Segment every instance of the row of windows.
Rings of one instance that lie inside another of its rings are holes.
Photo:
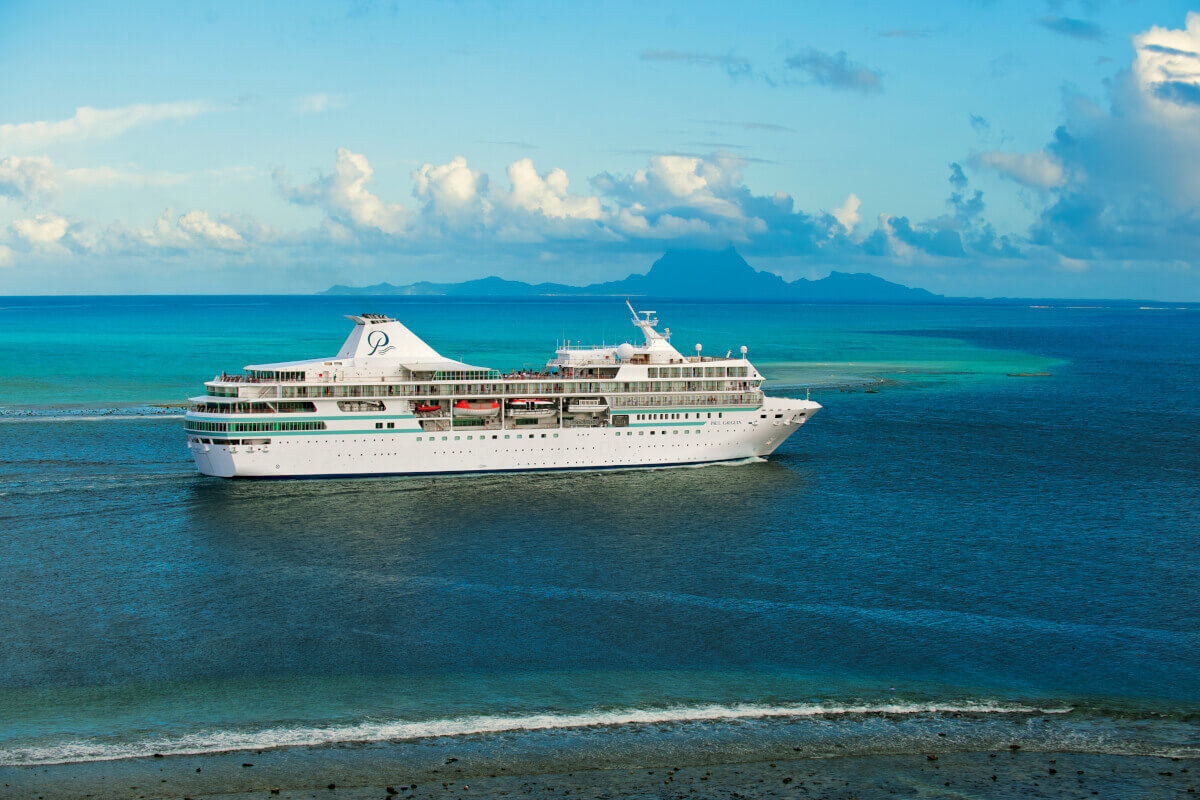
[[[676,367],[649,367],[648,372],[648,378],[711,377],[748,377],[748,367],[743,366],[739,367],[708,366],[704,367]]]
[[[266,380],[291,381],[301,381],[305,380],[305,371],[279,371],[257,370],[248,370],[246,374],[250,377],[260,381]]]
[[[657,431],[612,431],[616,436],[651,435],[680,435],[681,431],[677,429],[669,431],[665,430]],[[443,441],[460,441],[465,437],[456,435],[452,437],[448,436],[415,437],[417,442],[426,441],[430,442]],[[512,435],[506,434],[501,437],[507,439],[513,438],[520,439],[524,438],[531,440],[539,438],[538,434],[518,434]],[[681,432],[686,435],[690,435],[694,431],[686,429]],[[484,434],[477,437],[481,441],[490,438]],[[464,438],[469,441],[474,440],[476,436],[468,435]],[[500,439],[501,435],[491,435],[490,439],[495,440]],[[558,438],[558,434],[554,433],[549,435],[550,438]],[[542,433],[540,439],[546,439],[548,434]]]
[[[234,446],[243,444],[248,445],[270,445],[272,440],[268,438],[261,438],[238,440],[240,439],[217,439],[194,437],[188,437],[189,441],[194,443],[213,444]]]
[[[526,438],[531,440],[537,438],[537,434],[504,434],[502,438],[507,440],[514,437],[518,439]],[[415,441],[426,441],[433,442],[438,440],[437,436],[423,437],[418,436]],[[463,437],[457,435],[452,437],[454,441],[460,441]],[[499,439],[501,436],[497,434],[490,437],[493,441]],[[549,434],[550,438],[558,438],[559,434],[554,433]],[[446,441],[451,438],[447,436],[441,436],[439,440]],[[467,435],[466,440],[474,440],[476,437],[472,435]],[[478,438],[485,441],[488,437],[486,435],[480,435]],[[539,437],[543,439],[547,438],[548,434],[542,433]]]
[[[666,413],[636,414],[638,420],[646,420],[683,419],[685,420],[693,418],[698,419],[704,418],[711,419],[713,416],[713,412],[697,412],[693,414],[687,413]],[[717,418],[723,418],[723,412],[717,412]]]
[[[326,423],[319,421],[276,422],[211,422],[195,420],[189,420],[184,424],[187,430],[195,432],[259,432],[282,431],[305,431],[326,430]]]
[[[679,381],[639,381],[531,383],[412,384],[353,384],[279,387],[280,396],[288,398],[378,397],[481,396],[504,394],[530,394],[535,395],[572,394],[584,395],[619,392],[628,393],[691,391],[746,391],[757,387],[759,381],[727,381],[719,380]],[[236,387],[209,386],[206,393],[212,396],[238,396]]]
[[[268,413],[315,413],[316,407],[314,403],[305,401],[274,401],[270,402],[204,403],[191,404],[190,410],[201,413],[218,414]]]
[[[658,395],[636,396],[619,396],[613,398],[613,408],[633,408],[640,407],[718,405],[758,405],[760,399],[756,394],[746,393],[734,394],[692,395]]]

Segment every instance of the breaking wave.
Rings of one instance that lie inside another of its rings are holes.
[[[760,705],[746,704],[673,707],[657,709],[629,709],[560,714],[552,713],[524,715],[483,715],[424,721],[375,721],[323,726],[280,726],[254,730],[214,730],[174,736],[150,737],[134,741],[116,742],[77,738],[48,745],[17,746],[0,749],[0,766],[37,765],[126,759],[160,755],[193,755],[288,747],[393,741],[499,733],[662,724],[793,718],[824,718],[844,716],[906,716],[938,714],[969,714],[1038,715],[1070,713],[1071,707],[1042,708],[1028,705],[969,702],[962,703],[831,705]]]

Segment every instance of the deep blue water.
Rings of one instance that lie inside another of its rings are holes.
[[[725,715],[794,721],[816,708],[918,711],[939,707],[1075,709],[1064,718],[1134,719],[1150,740],[1159,725],[1190,724],[1200,705],[1200,315],[1181,311],[659,305],[659,316],[681,337],[748,346],[764,371],[788,380],[874,375],[892,378],[875,394],[826,388],[814,395],[826,408],[766,463],[684,469],[349,481],[229,482],[194,474],[175,418],[0,420],[0,764],[336,739],[381,738],[645,718],[675,721]],[[345,326],[314,319],[344,300],[263,299],[257,350],[214,323],[237,317],[241,335],[255,335],[244,315],[174,300],[172,334],[117,358],[125,333],[164,324],[162,306],[122,299],[86,301],[95,342],[65,307],[62,329],[92,356],[75,359],[45,345],[97,408],[107,385],[112,403],[176,400],[219,369],[335,350]],[[577,315],[587,335],[608,324],[608,340],[625,338],[624,315],[605,304],[412,304],[388,299],[389,313],[427,323],[476,363],[506,367],[548,353],[562,316]],[[55,382],[30,380],[11,406],[66,403]],[[169,397],[154,364],[186,370],[204,357]],[[0,317],[0,332],[40,311],[13,301]],[[298,346],[280,324],[313,319]],[[1051,377],[1012,378],[1005,371],[1044,371]]]

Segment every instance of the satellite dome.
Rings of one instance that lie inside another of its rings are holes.
[[[617,356],[622,360],[628,360],[635,354],[635,350],[634,346],[628,343],[623,343],[617,347],[616,352]]]

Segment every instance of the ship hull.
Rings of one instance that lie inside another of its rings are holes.
[[[227,478],[320,478],[661,467],[735,461],[769,455],[821,407],[814,402],[768,397],[762,407],[714,414],[704,419],[631,421],[627,427],[540,427],[482,430],[466,428],[425,432],[413,418],[393,429],[283,436],[273,435],[268,442],[230,444],[194,439],[188,445],[201,474]]]

